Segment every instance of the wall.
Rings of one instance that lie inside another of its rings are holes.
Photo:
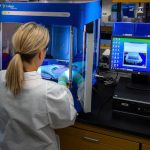
[[[108,18],[111,14],[111,10],[112,0],[103,0],[102,3],[102,22],[108,22]]]

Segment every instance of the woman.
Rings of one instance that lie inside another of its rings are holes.
[[[40,75],[36,72],[38,68],[41,64],[45,56],[46,52],[46,48],[48,44],[49,40],[49,33],[47,29],[35,23],[26,23],[28,24],[21,25],[18,30],[14,34],[12,40],[13,47],[15,51],[15,54],[8,66],[7,71],[1,71],[0,74],[0,135],[0,149],[5,150],[58,150],[59,148],[58,140],[55,134],[54,129],[66,127],[73,124],[77,113],[73,105],[73,100],[72,96],[70,92],[65,86],[49,81],[41,79]]]

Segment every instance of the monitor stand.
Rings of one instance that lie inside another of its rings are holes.
[[[131,80],[127,83],[126,87],[132,89],[146,91],[150,91],[150,76],[148,75],[134,74],[134,72],[131,76]]]

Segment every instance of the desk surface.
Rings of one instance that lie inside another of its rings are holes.
[[[106,127],[119,130],[128,132],[136,135],[150,138],[150,120],[140,119],[142,118],[130,117],[124,117],[126,116],[118,117],[114,116],[112,112],[112,97],[114,90],[115,87],[111,85],[107,85],[106,87],[103,83],[98,83],[96,89],[93,89],[94,97],[93,95],[92,106],[92,112],[86,114],[81,112],[77,119],[77,121],[81,122],[98,126]]]

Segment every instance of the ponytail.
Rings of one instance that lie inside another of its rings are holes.
[[[21,92],[23,80],[24,80],[24,76],[23,65],[22,61],[21,56],[20,54],[16,54],[12,59],[9,64],[6,72],[6,86],[13,94],[15,96]]]

